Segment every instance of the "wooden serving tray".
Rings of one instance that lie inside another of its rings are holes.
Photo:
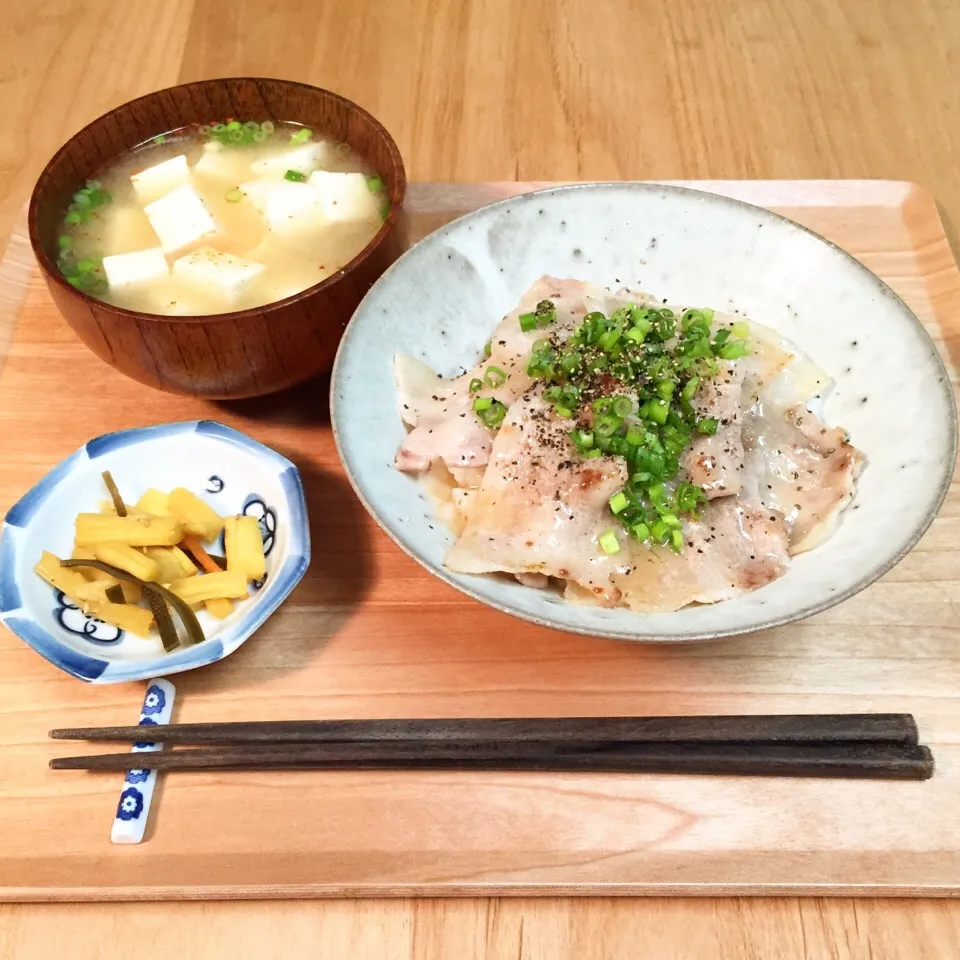
[[[844,604],[807,621],[753,636],[686,646],[630,644],[555,633],[484,608],[429,575],[383,536],[353,496],[337,460],[329,426],[325,382],[268,400],[210,403],[164,395],[125,379],[92,356],[59,319],[36,273],[21,224],[0,273],[0,510],[5,510],[54,464],[100,432],[178,419],[215,418],[246,431],[300,463],[311,509],[314,561],[301,586],[259,634],[223,663],[176,677],[180,721],[322,718],[889,711],[913,711],[938,763],[932,781],[915,783],[515,773],[189,773],[169,775],[158,788],[149,840],[139,847],[112,847],[108,839],[122,778],[51,772],[46,761],[70,750],[45,739],[49,727],[134,723],[143,685],[87,686],[60,672],[0,628],[0,897],[16,900],[474,894],[954,894],[960,886],[960,629],[960,495],[954,486],[940,517],[918,547],[883,580]],[[780,211],[840,244],[885,278],[918,314],[949,360],[960,357],[960,280],[933,200],[914,185],[894,182],[712,182],[693,185]],[[415,238],[476,206],[545,184],[412,184],[408,205]]]

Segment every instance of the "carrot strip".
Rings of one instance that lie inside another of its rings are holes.
[[[201,567],[208,573],[217,573],[222,572],[222,568],[214,561],[206,551],[199,540],[195,535],[185,535],[181,544],[181,548],[186,549],[194,558]]]

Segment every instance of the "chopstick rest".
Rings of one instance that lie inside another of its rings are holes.
[[[155,769],[132,768],[127,770],[121,795],[111,831],[111,842],[121,844],[140,843],[144,837],[158,773]],[[159,725],[167,725],[171,719],[176,690],[170,681],[162,679],[150,680],[144,699],[138,724],[146,729]],[[163,742],[140,741],[133,744],[132,754],[163,750]]]

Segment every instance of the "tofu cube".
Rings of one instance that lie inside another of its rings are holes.
[[[226,150],[219,142],[213,141],[204,145],[204,153],[194,166],[194,172],[199,175],[215,178],[229,184],[235,185],[249,179],[251,175],[251,165],[246,151],[235,149]]]
[[[262,264],[247,260],[208,247],[204,247],[174,261],[172,269],[174,277],[181,279],[208,292],[219,296],[227,302],[233,302],[250,282],[262,273],[265,268]]]
[[[160,240],[161,247],[165,253],[175,253],[206,237],[217,233],[217,225],[198,193],[190,183],[185,183],[144,208],[144,212]]]
[[[252,164],[251,169],[256,178],[283,179],[288,170],[294,170],[306,176],[318,169],[330,164],[334,158],[333,146],[325,140],[317,143],[310,143],[298,148],[269,156]]]
[[[316,191],[320,199],[320,205],[325,218],[331,222],[346,221],[368,221],[379,222],[380,214],[380,195],[372,193],[367,185],[366,178],[362,173],[338,173],[322,171],[312,173],[308,182]]]
[[[146,169],[130,178],[140,204],[147,205],[188,182],[190,177],[186,155],[178,155]]]
[[[260,180],[241,184],[240,189],[267,223],[270,229],[281,233],[294,231],[322,220],[320,201],[318,194],[309,184],[279,180]]]
[[[165,255],[158,246],[146,250],[104,257],[102,261],[103,269],[110,289],[115,290],[146,282],[169,274],[169,269]]]

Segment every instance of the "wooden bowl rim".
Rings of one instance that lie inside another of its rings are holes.
[[[32,190],[28,211],[28,224],[31,247],[42,271],[68,294],[78,297],[92,307],[135,320],[166,323],[189,323],[194,324],[255,318],[304,300],[334,286],[363,263],[384,241],[400,217],[406,192],[407,180],[402,156],[392,136],[378,119],[358,104],[332,91],[299,81],[278,78],[236,76],[193,81],[160,89],[125,102],[96,118],[68,138],[44,166]],[[112,116],[135,105],[174,91],[201,88],[231,82],[246,82],[256,84],[277,84],[301,89],[339,101],[351,111],[362,116],[384,139],[396,171],[394,188],[391,194],[391,209],[378,231],[363,249],[337,272],[316,284],[286,298],[243,310],[201,315],[169,315],[129,310],[96,298],[70,285],[42,247],[38,234],[38,209],[41,199],[41,189],[50,169],[73,142]]]

